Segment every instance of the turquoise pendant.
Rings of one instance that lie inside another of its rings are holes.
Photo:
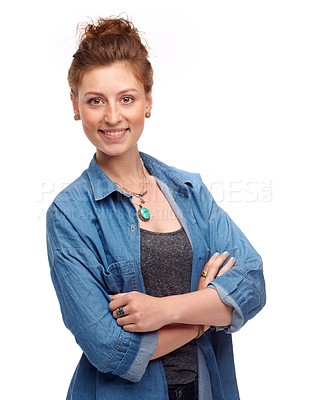
[[[144,207],[140,206],[140,207],[138,211],[138,217],[144,222],[145,222],[149,221],[150,217],[150,213],[148,209]]]

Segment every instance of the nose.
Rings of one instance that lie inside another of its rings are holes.
[[[122,121],[122,116],[120,111],[116,104],[113,104],[109,103],[106,108],[105,110],[104,119],[105,122],[110,125],[115,125]]]

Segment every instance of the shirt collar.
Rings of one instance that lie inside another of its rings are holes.
[[[140,152],[141,157],[147,170],[155,177],[167,184],[171,189],[185,196],[188,196],[188,190],[187,185],[193,186],[192,180],[184,179],[185,174],[178,170],[167,165],[147,154]],[[122,193],[115,183],[107,176],[98,164],[94,154],[87,171],[92,189],[94,194],[94,197],[96,201],[103,199],[115,191]],[[129,197],[131,195],[123,194]]]
[[[100,200],[106,197],[112,193],[116,191],[120,191],[116,184],[107,176],[98,164],[96,160],[95,153],[87,171],[92,189],[94,194],[94,197],[96,201]]]
[[[169,188],[185,196],[189,195],[188,189],[187,185],[193,187],[193,183],[188,177],[188,173],[167,165],[166,164],[147,154],[140,152],[140,155],[143,161],[145,166],[152,175],[157,178],[166,183]]]

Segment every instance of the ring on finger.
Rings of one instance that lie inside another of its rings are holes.
[[[202,277],[206,278],[206,277],[208,273],[207,271],[203,270],[202,269],[201,276]]]
[[[125,310],[124,312],[123,306],[118,307],[116,310],[115,309],[117,317],[120,318],[125,317],[126,315]]]

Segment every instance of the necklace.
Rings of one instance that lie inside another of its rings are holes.
[[[140,202],[140,204],[138,204],[139,208],[137,212],[139,218],[144,222],[148,222],[150,219],[150,214],[149,210],[145,207],[144,208],[145,201],[143,197],[147,192],[147,188],[145,169],[143,161],[140,159],[142,165],[143,179],[143,190],[144,188],[146,189],[139,193],[135,192],[116,182],[115,183],[120,189],[121,190],[127,192],[132,195],[136,197]]]

